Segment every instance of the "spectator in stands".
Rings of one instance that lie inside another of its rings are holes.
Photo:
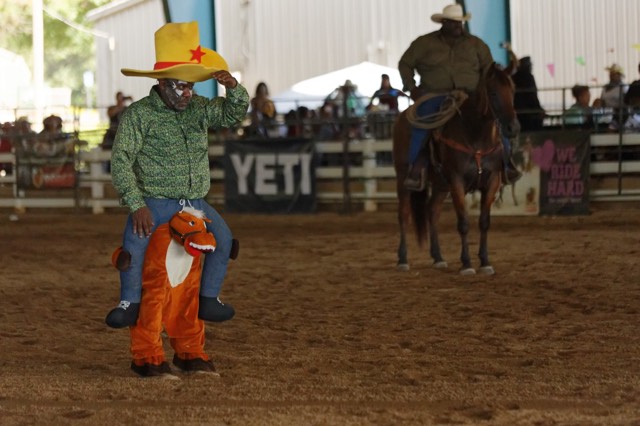
[[[398,103],[398,97],[404,97],[408,98],[409,96],[400,90],[392,87],[390,81],[390,77],[386,74],[381,74],[381,86],[372,96],[369,103],[366,108],[369,111],[374,110],[379,110],[397,114],[399,112]],[[375,103],[376,99],[378,102],[377,106]]]
[[[635,109],[629,113],[628,117],[625,122],[624,127],[624,132],[640,132],[640,109]]]
[[[350,123],[340,123],[341,132],[346,130],[349,138],[358,138],[363,136],[361,119],[366,115],[366,107],[364,104],[362,95],[357,89],[357,85],[353,84],[351,80],[347,79],[343,85],[336,88],[332,93],[328,95],[324,102],[332,103],[335,116],[339,121],[347,121]]]
[[[120,123],[122,115],[127,108],[129,102],[130,102],[134,99],[130,96],[125,95],[120,91],[116,93],[116,104],[108,107],[107,112],[109,120],[109,127],[105,133],[101,146],[104,150],[111,150],[114,142],[116,133]]]
[[[333,104],[325,102],[319,109],[319,118],[317,127],[315,131],[315,136],[317,140],[336,140],[339,135],[339,128],[337,124],[333,110]]]
[[[33,131],[27,117],[23,116],[16,120],[13,127],[12,138],[14,148],[20,152],[31,152],[37,135],[35,131]]]
[[[518,119],[521,125],[521,131],[524,132],[540,130],[543,125],[545,111],[542,107],[538,98],[538,90],[534,75],[532,73],[533,65],[530,57],[526,56],[519,59],[517,70],[512,77],[516,90],[514,98],[514,106],[518,112]]]
[[[53,114],[43,119],[43,129],[37,136],[37,140],[33,147],[33,152],[39,156],[56,157],[71,155],[74,153],[74,145],[69,134],[62,132],[62,118]]]
[[[624,97],[624,101],[629,110],[629,115],[626,121],[625,120],[624,130],[628,132],[640,132],[640,79],[634,81],[630,84]],[[640,62],[637,68],[640,74]]]
[[[249,137],[268,138],[277,131],[276,122],[276,110],[274,102],[270,99],[268,87],[265,82],[261,82],[257,85],[254,97],[250,100],[250,117],[251,121],[247,136]]]
[[[626,105],[634,109],[640,109],[640,79],[639,79],[632,82],[629,87],[624,97],[624,101]],[[638,65],[638,71],[640,74],[640,62]]]
[[[603,87],[601,95],[599,98],[601,105],[605,110],[602,119],[604,122],[609,123],[609,129],[613,131],[617,131],[619,122],[624,122],[626,119],[626,114],[624,110],[624,97],[627,91],[628,87],[623,81],[624,77],[624,71],[620,65],[615,63],[605,69],[609,74],[609,82]]]
[[[13,124],[10,122],[6,122],[2,124],[0,131],[0,153],[6,153],[12,151],[12,144],[11,137],[13,130]],[[7,174],[11,174],[13,168],[11,163],[0,163],[0,176],[3,176]]]
[[[15,135],[16,134],[29,137],[35,135],[35,132],[32,130],[31,125],[27,117],[23,116],[23,117],[18,118],[14,124]]]
[[[313,130],[310,123],[312,116],[310,109],[305,106],[301,106],[296,109],[290,110],[285,116],[285,123],[287,128],[286,136],[290,138],[309,138],[313,136]]]
[[[572,89],[572,94],[575,99],[575,103],[568,109],[564,113],[563,119],[566,126],[585,128],[594,128],[593,115],[593,111],[590,104],[591,94],[588,86],[582,85],[575,85]]]
[[[56,115],[52,114],[43,120],[43,130],[39,134],[39,140],[46,140],[52,142],[58,139],[66,138],[66,135],[63,135],[62,128],[62,118]]]

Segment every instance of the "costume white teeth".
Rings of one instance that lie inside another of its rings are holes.
[[[200,251],[204,251],[211,252],[215,251],[215,247],[211,245],[199,245],[192,242],[190,242],[189,245],[194,248]]]

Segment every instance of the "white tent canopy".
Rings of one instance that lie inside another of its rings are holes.
[[[391,84],[394,88],[402,89],[402,82],[397,69],[369,62],[361,63],[298,82],[285,91],[272,96],[278,111],[283,113],[302,105],[311,108],[316,108],[323,104],[324,99],[338,87],[345,84],[346,80],[350,80],[353,84],[357,85],[357,90],[362,96],[371,97],[375,91],[380,88],[382,74],[389,75]],[[400,110],[407,106],[401,103]]]

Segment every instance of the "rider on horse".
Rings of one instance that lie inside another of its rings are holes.
[[[476,90],[482,71],[494,62],[489,48],[481,39],[466,32],[463,27],[463,23],[471,18],[471,14],[464,14],[462,8],[458,3],[444,7],[443,13],[432,15],[431,20],[442,25],[441,29],[422,36],[413,41],[401,58],[398,66],[403,82],[403,90],[410,92],[411,98],[415,101],[427,94],[435,95],[417,104],[417,114],[422,116],[438,113],[443,102],[452,90],[459,89],[470,93]],[[424,143],[429,137],[429,129],[413,128],[409,153],[409,172],[404,184],[407,189],[415,191],[423,190],[426,183],[426,171],[428,150],[422,150]],[[511,149],[509,139],[503,136],[506,169],[505,173],[507,182],[515,182],[520,176],[511,159]],[[420,86],[416,86],[413,74],[417,71],[420,77]]]

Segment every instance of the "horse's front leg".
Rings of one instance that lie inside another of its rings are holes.
[[[398,258],[397,269],[401,271],[409,271],[409,266],[407,252],[406,237],[407,229],[409,225],[410,211],[409,193],[405,190],[398,187],[398,221],[400,233],[400,240],[397,253]]]
[[[465,193],[462,181],[451,184],[451,188],[452,202],[456,211],[457,219],[457,228],[461,242],[461,247],[460,260],[462,264],[460,272],[463,275],[475,274],[475,271],[472,267],[469,253],[468,242],[469,221],[465,203]]]
[[[500,187],[500,179],[494,178],[489,182],[486,190],[482,191],[481,202],[481,209],[479,219],[480,236],[479,257],[481,264],[479,271],[482,273],[491,275],[495,273],[494,269],[489,262],[488,251],[488,232],[490,227],[491,209],[496,197],[496,194]]]
[[[434,188],[428,203],[427,208],[430,248],[430,254],[433,260],[434,266],[439,269],[447,268],[448,266],[447,262],[442,258],[439,242],[438,225],[443,203],[448,193],[445,191],[438,191]]]

